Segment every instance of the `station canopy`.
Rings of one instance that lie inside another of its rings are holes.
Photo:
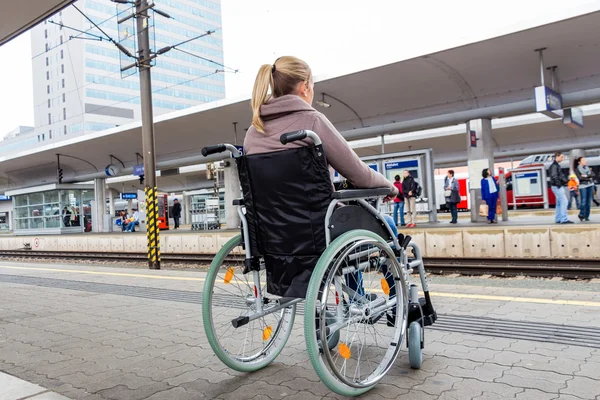
[[[343,134],[347,135],[357,129],[452,114],[527,101],[531,101],[531,109],[523,113],[534,112],[534,87],[540,86],[540,68],[537,49],[545,47],[544,58],[546,66],[557,66],[557,87],[563,95],[600,87],[600,55],[597,31],[600,24],[600,12],[594,12],[569,19],[466,45],[346,75],[320,80],[315,85],[315,101],[321,99],[324,92],[349,105],[355,112],[333,99],[325,98],[330,108],[313,107],[325,114]],[[203,146],[224,142],[241,144],[251,120],[249,98],[234,100],[226,99],[155,117],[156,157],[158,162],[178,159],[199,155]],[[137,122],[125,126],[68,139],[0,158],[0,173],[12,188],[31,178],[55,180],[56,153],[82,157],[102,171],[109,162],[109,154],[115,155],[129,167],[136,163],[136,152],[142,154],[141,123]],[[567,138],[571,131],[554,120],[551,129],[513,129],[511,134],[498,139],[498,143],[548,141]],[[96,173],[91,167],[76,160],[64,160],[61,164],[65,170],[65,177]],[[460,139],[448,147],[454,150],[466,149],[466,140]],[[435,142],[422,147],[434,147],[434,160],[437,153]],[[585,100],[580,103],[593,103],[594,99]],[[237,122],[237,137],[233,132]],[[436,141],[440,146],[446,139]],[[545,83],[549,85],[549,74]]]
[[[0,46],[26,31],[45,19],[74,2],[76,0],[40,0],[28,1],[0,0]]]

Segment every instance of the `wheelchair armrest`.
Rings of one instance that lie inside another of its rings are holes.
[[[337,191],[333,192],[333,198],[340,200],[355,198],[365,198],[382,197],[391,194],[389,188],[371,188],[369,189],[350,189]]]
[[[242,198],[238,198],[240,199],[234,199],[232,202],[233,205],[236,206],[243,206],[244,204],[244,199]]]

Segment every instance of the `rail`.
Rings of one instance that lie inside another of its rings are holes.
[[[436,275],[456,274],[477,276],[486,275],[501,277],[514,277],[518,276],[539,277],[562,277],[568,279],[585,279],[600,278],[600,259],[520,259],[442,258],[424,258],[425,267],[428,273]],[[0,259],[5,258],[71,259],[88,260],[134,262],[147,260],[147,255],[143,253],[120,253],[57,251],[39,251],[23,249],[17,250],[0,250]],[[198,254],[170,253],[161,255],[161,261],[179,263],[209,265],[212,261],[214,254]],[[232,263],[244,262],[244,255],[230,255],[227,260]]]

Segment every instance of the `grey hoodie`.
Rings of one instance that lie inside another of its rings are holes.
[[[306,129],[314,131],[321,139],[329,165],[352,183],[356,188],[368,188],[389,187],[392,194],[397,195],[398,191],[392,183],[363,163],[346,141],[326,117],[296,95],[287,95],[271,99],[261,107],[261,114],[265,127],[265,134],[259,132],[252,126],[248,129],[244,143],[244,151],[247,155],[280,151],[291,148],[309,145],[313,142],[309,139],[281,145],[280,136],[285,133]]]

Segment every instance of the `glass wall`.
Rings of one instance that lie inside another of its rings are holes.
[[[73,190],[54,190],[43,192],[18,195],[14,196],[14,208],[15,230],[24,230],[57,229],[82,226],[82,190],[77,189]],[[93,198],[93,190],[91,194]]]

